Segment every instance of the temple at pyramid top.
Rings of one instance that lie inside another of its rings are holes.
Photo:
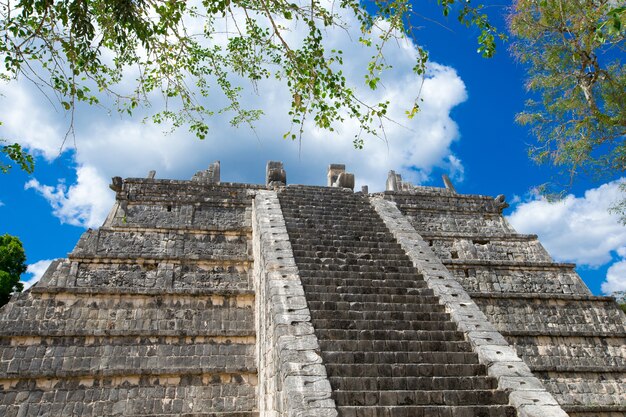
[[[443,188],[414,186],[391,170],[384,192],[370,193],[366,186],[355,191],[355,176],[339,163],[328,166],[326,186],[290,185],[284,164],[268,162],[264,185],[221,182],[219,161],[187,181],[158,179],[153,171],[145,178],[111,179],[116,201],[102,227],[85,232],[67,258],[54,261],[38,284],[13,298],[0,312],[0,416],[190,416],[223,417],[283,416],[322,417],[454,417],[477,416],[614,417],[626,415],[626,317],[611,297],[593,296],[571,264],[555,263],[534,235],[518,234],[501,214],[507,204],[503,196],[463,195],[446,176]]]

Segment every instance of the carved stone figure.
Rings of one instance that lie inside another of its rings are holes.
[[[284,170],[283,163],[279,161],[268,161],[266,168],[266,186],[269,188],[279,186],[285,186],[287,182],[286,177],[286,171]]]

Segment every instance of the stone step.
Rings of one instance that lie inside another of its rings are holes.
[[[299,250],[332,255],[339,253],[377,253],[385,255],[395,255],[403,253],[402,248],[397,244],[390,242],[386,243],[358,240],[364,236],[355,234],[353,240],[341,239],[333,240],[324,236],[309,236],[308,238],[290,239],[290,242],[295,250]]]
[[[372,213],[357,215],[353,214],[347,215],[334,214],[330,216],[316,215],[314,212],[302,213],[296,218],[291,216],[288,210],[283,212],[287,226],[295,229],[300,228],[318,228],[321,226],[330,232],[337,230],[359,230],[388,232],[385,227],[383,222],[378,219],[376,213]],[[316,219],[313,222],[312,218]]]
[[[307,295],[307,303],[311,311],[322,310],[332,310],[330,311],[345,310],[372,311],[396,311],[419,312],[445,312],[445,306],[440,304],[433,303],[429,304],[422,303],[418,304],[387,303],[379,302],[361,302],[339,301],[317,301],[309,299],[308,294]]]
[[[482,364],[401,364],[403,365],[374,363],[360,364],[343,364],[325,363],[326,369],[329,376],[358,377],[432,377],[436,376],[441,377],[478,376],[486,374],[486,366]]]
[[[359,352],[329,351],[325,350],[322,354],[325,364],[391,364],[395,365],[414,364],[478,364],[478,357],[476,353],[470,352]]]
[[[288,202],[290,198],[294,199],[315,197],[315,200],[308,200],[314,203],[321,201],[327,202],[340,201],[347,198],[349,198],[351,202],[354,195],[353,190],[348,190],[336,187],[315,186],[295,185],[291,185],[285,190],[281,191],[280,195],[282,204],[283,196]],[[310,206],[304,203],[303,207],[308,207]]]
[[[288,210],[292,214],[298,215],[298,214],[321,210],[321,214],[329,216],[338,212],[343,214],[349,211],[369,213],[368,207],[358,203],[366,200],[362,198],[356,199],[352,196],[345,195],[343,196],[335,196],[331,199],[326,198],[323,194],[312,199],[312,195],[302,194],[296,195],[280,195],[281,206],[284,210]],[[322,210],[327,207],[334,207],[346,209],[349,208],[352,210],[338,210],[331,213],[327,210]],[[307,199],[309,203],[304,203]]]
[[[378,263],[374,265],[368,264],[360,265],[338,264],[325,264],[296,261],[298,267],[305,275],[310,272],[320,271],[325,272],[336,272],[365,273],[402,273],[406,274],[417,275],[417,270],[412,265],[400,266],[390,265],[383,263]]]
[[[342,285],[341,283],[337,283],[333,280],[343,280],[354,281],[356,285],[369,285],[369,282],[373,283],[378,282],[384,283],[387,286],[400,286],[427,287],[427,283],[423,279],[422,274],[393,272],[384,272],[376,271],[372,272],[344,271],[321,271],[323,270],[311,271],[301,270],[301,276],[313,279],[321,284],[338,285]]]
[[[331,350],[354,352],[452,352],[472,352],[471,344],[465,341],[428,341],[400,340],[319,340],[320,348],[324,351],[333,351]]]
[[[358,245],[358,241],[345,239],[342,243],[341,247],[331,251],[322,251],[313,248],[320,246],[316,244],[307,247],[299,244],[293,244],[292,247],[296,258],[301,258],[304,263],[307,259],[347,259],[378,260],[403,261],[409,260],[402,248],[378,247],[373,247],[362,245]]]
[[[281,208],[284,210],[289,210],[293,213],[309,213],[318,211],[322,214],[329,215],[328,207],[336,208],[335,212],[345,213],[352,212],[363,212],[367,214],[368,210],[364,209],[362,202],[364,199],[355,200],[353,196],[343,195],[334,196],[330,200],[327,195],[321,194],[300,193],[298,194],[284,194],[280,195]]]
[[[321,210],[305,210],[307,211],[288,209],[283,209],[283,215],[290,226],[299,227],[307,227],[312,225],[311,219],[320,219],[318,224],[329,225],[336,229],[357,229],[364,226],[375,227],[380,227],[384,224],[377,216],[375,212],[367,212],[343,211],[339,208],[333,215],[322,214]]]
[[[376,320],[399,321],[449,321],[450,317],[448,313],[438,312],[418,312],[396,311],[354,311],[356,310],[341,311],[340,318],[337,311],[329,310],[316,310],[315,317],[318,320],[335,320],[339,318],[343,320]]]
[[[306,292],[307,298],[308,299],[316,301],[326,301],[360,303],[379,303],[384,304],[388,303],[397,304],[438,304],[438,298],[434,296],[380,294],[354,294],[338,293],[316,292]]]
[[[320,340],[350,340],[359,341],[363,340],[370,341],[379,340],[402,341],[464,341],[464,337],[463,332],[447,330],[433,330],[411,331],[407,330],[403,331],[393,330],[352,330],[330,329],[316,329],[315,332]]]
[[[302,231],[289,229],[290,242],[295,245],[312,246],[319,246],[329,241],[333,242],[337,242],[339,246],[346,246],[354,242],[355,247],[358,247],[358,243],[371,244],[375,244],[381,248],[387,247],[392,249],[398,247],[397,241],[392,236],[382,232],[375,233],[355,232],[347,232],[330,236],[321,234],[314,230],[308,231]]]
[[[331,248],[339,252],[345,252],[348,250],[353,250],[378,249],[386,253],[402,253],[403,251],[399,245],[394,240],[390,240],[387,242],[362,240],[349,242],[345,240],[339,240],[325,239],[321,237],[316,237],[315,239],[303,238],[290,238],[290,242],[293,248],[298,250],[319,251],[329,251]]]
[[[328,378],[333,390],[348,390],[348,389],[369,391],[376,390],[415,390],[419,391],[440,390],[489,390],[497,388],[498,382],[496,378],[483,376],[453,377],[347,377],[337,376]]]
[[[391,268],[413,268],[413,263],[404,256],[393,259],[384,259],[376,258],[372,259],[339,257],[329,258],[306,257],[298,256],[294,256],[295,260],[298,265],[303,265],[303,269],[307,269],[304,265],[317,265],[317,267],[309,267],[309,269],[325,269],[335,267],[349,266],[358,267],[362,266],[379,268],[382,270],[388,270]]]
[[[308,279],[309,285],[317,285],[329,287],[351,287],[374,288],[390,288],[413,289],[421,288],[426,289],[428,285],[420,276],[406,274],[407,279],[396,279],[386,278],[389,274],[381,274],[366,273],[362,274],[357,274],[352,278],[321,277],[317,276],[313,279]]]
[[[307,238],[341,240],[346,240],[346,239],[359,241],[363,238],[375,238],[379,240],[383,240],[393,241],[393,237],[382,222],[378,224],[364,223],[349,225],[343,225],[339,219],[325,222],[317,222],[316,217],[312,217],[297,223],[288,218],[285,218],[285,224],[290,232],[294,234],[294,238]]]
[[[340,236],[346,234],[353,234],[356,236],[370,236],[375,235],[378,237],[384,237],[377,234],[389,234],[388,230],[383,224],[377,225],[373,225],[366,223],[360,223],[354,222],[353,224],[341,223],[336,223],[341,220],[336,219],[333,221],[327,221],[309,220],[300,221],[296,222],[286,217],[285,222],[287,227],[295,232],[306,233],[307,229],[327,237],[330,236]]]
[[[513,406],[501,405],[455,406],[456,407],[423,405],[425,406],[375,406],[371,407],[351,406],[338,406],[339,417],[516,417],[517,413]]]
[[[317,215],[322,216],[326,216],[337,215],[346,216],[362,214],[365,215],[370,214],[370,211],[363,207],[358,201],[354,201],[351,197],[344,197],[340,196],[334,200],[329,200],[322,196],[314,196],[299,195],[288,198],[284,198],[284,196],[280,196],[282,210],[290,216],[297,217]]]
[[[436,391],[422,391],[406,390],[404,391],[334,391],[333,396],[337,404],[356,406],[389,406],[434,405],[457,406],[461,405],[465,406],[472,405],[504,405],[508,404],[508,392],[504,391],[490,390],[458,390]]]
[[[394,286],[390,287],[379,285],[381,286],[345,286],[303,284],[304,290],[307,292],[319,293],[324,292],[339,294],[369,294],[402,295],[433,296],[434,294],[432,289],[428,288],[415,288]],[[318,284],[316,279],[314,284]],[[310,281],[314,280],[305,280]]]
[[[258,411],[250,411],[248,412],[218,412],[200,413],[192,412],[194,413],[172,414],[158,414],[159,417],[259,417],[260,415]],[[146,414],[143,416],[147,417],[152,416],[152,414]],[[138,417],[140,415],[135,415]]]
[[[158,414],[159,417],[259,417],[260,415],[258,411],[250,411],[248,412],[216,412],[200,413],[192,412],[194,413],[172,414]],[[139,415],[135,414],[134,416],[139,417],[150,417],[154,414],[149,414]]]
[[[354,200],[354,196],[333,196],[332,200],[323,195],[301,194],[288,196],[280,195],[281,208],[295,214],[310,213],[318,213],[321,215],[330,215],[328,208],[334,208],[333,213],[347,214],[350,213],[369,213],[369,210],[363,207],[363,199]]]
[[[307,259],[314,259],[318,260],[325,259],[334,259],[347,261],[352,260],[370,260],[401,261],[406,262],[408,259],[405,253],[400,250],[383,249],[375,248],[352,248],[346,247],[336,251],[323,251],[303,250],[295,248],[292,246],[294,258],[306,262]]]
[[[312,323],[315,329],[327,329],[366,330],[375,331],[380,329],[402,331],[417,331],[426,330],[431,331],[435,330],[444,331],[453,331],[458,329],[456,323],[448,321],[406,321],[384,320],[345,320],[341,319],[341,312],[337,312],[338,318],[329,320],[312,318]]]

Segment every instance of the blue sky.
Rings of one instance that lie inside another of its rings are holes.
[[[141,123],[141,116],[130,120],[97,108],[80,107],[77,112],[76,138],[59,151],[68,123],[68,114],[52,105],[30,85],[21,82],[1,87],[3,111],[0,137],[18,140],[37,156],[36,172],[31,176],[14,169],[10,175],[0,175],[0,232],[19,236],[24,243],[32,274],[25,274],[24,280],[39,276],[51,259],[67,256],[86,227],[98,227],[113,202],[113,193],[106,187],[111,176],[144,176],[154,168],[158,178],[186,179],[215,160],[221,160],[223,181],[263,183],[267,160],[284,160],[289,183],[325,184],[325,167],[330,163],[344,163],[357,177],[357,186],[368,184],[372,192],[383,189],[387,170],[394,169],[416,184],[441,186],[441,173],[449,173],[460,193],[494,195],[505,194],[512,207],[505,212],[520,233],[536,233],[556,260],[579,263],[578,271],[595,294],[626,288],[626,229],[606,210],[618,197],[616,177],[601,182],[579,181],[562,203],[549,204],[531,192],[533,187],[552,178],[551,168],[537,166],[527,158],[528,145],[533,142],[526,129],[514,124],[514,115],[521,110],[527,96],[524,90],[524,68],[513,60],[503,44],[494,58],[487,60],[476,54],[475,31],[459,26],[454,18],[438,20],[446,26],[419,19],[416,42],[428,48],[432,62],[423,91],[423,111],[411,122],[403,117],[420,85],[411,75],[414,47],[409,41],[386,46],[385,55],[393,68],[383,80],[383,87],[372,93],[363,86],[362,70],[371,53],[355,45],[345,33],[329,32],[329,44],[345,50],[349,76],[363,96],[371,99],[390,98],[397,104],[390,112],[403,126],[391,125],[387,127],[388,144],[376,139],[366,140],[365,150],[353,150],[352,141],[356,126],[346,122],[335,135],[309,128],[301,144],[281,139],[288,126],[286,92],[273,82],[260,83],[258,94],[250,90],[242,99],[245,104],[264,109],[266,116],[257,124],[255,133],[244,127],[231,129],[225,116],[215,116],[207,140],[200,141],[182,129],[165,136],[163,127]],[[428,17],[439,13],[435,1],[414,7]],[[503,28],[503,6],[487,8],[495,23]],[[224,102],[222,97],[214,96],[211,103]]]

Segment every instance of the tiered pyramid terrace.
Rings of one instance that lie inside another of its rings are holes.
[[[414,187],[391,171],[386,193],[353,192],[354,178],[340,165],[330,165],[329,187],[287,186],[281,163],[268,164],[267,185],[220,183],[219,163],[188,181],[114,178],[116,203],[101,229],[87,231],[68,258],[54,262],[39,283],[0,309],[0,415],[9,416],[204,416],[223,417],[290,416],[396,417],[529,416],[616,417],[626,415],[626,319],[612,298],[592,296],[571,265],[555,263],[534,236],[517,234],[502,216],[503,198],[458,194],[447,179],[446,188]]]

